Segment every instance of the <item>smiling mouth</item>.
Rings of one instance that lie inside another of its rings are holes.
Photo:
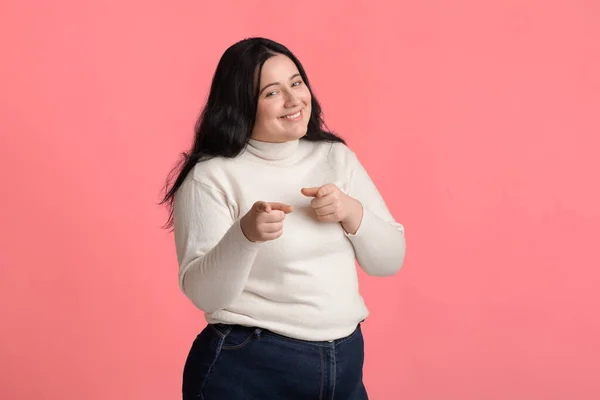
[[[280,118],[288,120],[297,120],[301,118],[302,116],[302,110],[300,110],[293,114],[289,114],[281,117]]]

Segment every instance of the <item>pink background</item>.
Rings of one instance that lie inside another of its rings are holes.
[[[372,399],[487,399],[600,399],[600,318],[598,228],[600,221],[600,4],[593,0],[540,0],[368,1],[358,5],[340,1],[289,3],[277,1],[8,1],[0,4],[0,170],[2,175],[0,277],[0,397],[4,399],[180,399],[181,372],[191,341],[204,325],[203,317],[179,291],[172,235],[160,229],[167,215],[157,204],[164,178],[178,156],[190,143],[193,123],[204,100],[217,60],[229,44],[251,35],[265,35],[288,45],[303,62],[324,108],[329,126],[347,138],[380,188],[396,218],[406,225],[408,246],[405,268],[394,278],[378,279],[361,275],[362,290],[372,314],[365,325],[366,355],[365,379]]]

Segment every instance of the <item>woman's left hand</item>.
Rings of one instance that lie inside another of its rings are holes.
[[[304,188],[301,190],[302,194],[308,197],[314,197],[310,203],[319,221],[326,222],[339,222],[347,233],[351,234],[355,234],[360,226],[362,220],[363,212],[362,204],[357,200],[347,195],[343,192],[334,184],[327,184],[320,187]]]

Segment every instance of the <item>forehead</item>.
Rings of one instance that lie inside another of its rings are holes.
[[[288,80],[292,75],[299,73],[298,69],[292,60],[286,56],[280,54],[269,58],[264,64],[261,73],[261,81],[264,83],[271,83],[267,81],[270,81]]]

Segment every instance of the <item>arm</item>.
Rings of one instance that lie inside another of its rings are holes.
[[[368,275],[377,276],[389,276],[398,272],[404,261],[406,245],[403,226],[395,221],[375,185],[353,152],[350,156],[350,167],[352,171],[348,196],[358,200],[362,206],[362,219],[359,223],[357,230],[349,229],[350,233],[346,233],[354,248],[359,265]]]
[[[174,206],[174,225],[176,248],[179,265],[179,283],[184,294],[200,309],[206,312],[211,312],[228,307],[243,290],[260,245],[249,241],[242,232],[239,220],[233,221],[226,197],[223,193],[189,178],[185,181],[176,194]]]

